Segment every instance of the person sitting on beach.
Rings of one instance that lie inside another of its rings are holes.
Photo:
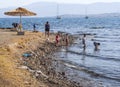
[[[18,24],[19,23],[12,23],[12,25],[15,29],[16,30],[17,30]]]
[[[100,44],[101,43],[95,42],[93,42],[95,48],[93,49],[96,51],[97,51]]]
[[[86,34],[83,34],[82,42],[84,50],[86,47]]]
[[[58,34],[57,32],[56,39],[56,47],[58,45],[60,38],[59,32]]]
[[[47,21],[45,25],[45,37],[47,34],[49,38],[50,25],[48,21]]]

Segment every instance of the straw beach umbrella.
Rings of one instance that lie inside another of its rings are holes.
[[[22,24],[21,21],[21,17],[24,16],[35,16],[37,14],[35,13],[30,11],[24,8],[20,7],[17,8],[17,9],[9,11],[10,12],[6,12],[3,14],[11,16],[20,16],[20,24]]]

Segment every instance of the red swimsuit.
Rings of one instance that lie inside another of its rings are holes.
[[[59,35],[56,35],[56,43],[60,42],[59,41],[58,38],[59,40]]]

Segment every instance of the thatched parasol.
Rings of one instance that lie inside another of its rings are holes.
[[[30,11],[24,8],[20,7],[17,8],[17,9],[7,12],[3,13],[6,15],[13,16],[20,16],[20,25],[21,23],[21,16],[33,16],[37,14],[35,13]]]

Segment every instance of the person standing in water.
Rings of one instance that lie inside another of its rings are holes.
[[[60,35],[61,34],[57,33],[56,38],[56,46],[58,46],[60,39]]]
[[[49,37],[50,25],[48,21],[47,21],[45,25],[45,38],[47,34],[48,38]]]
[[[67,33],[65,37],[66,45],[67,47],[68,45],[68,35]]]
[[[84,50],[86,47],[86,34],[83,34],[82,42]]]
[[[36,29],[36,24],[33,24],[33,30],[35,33]]]

